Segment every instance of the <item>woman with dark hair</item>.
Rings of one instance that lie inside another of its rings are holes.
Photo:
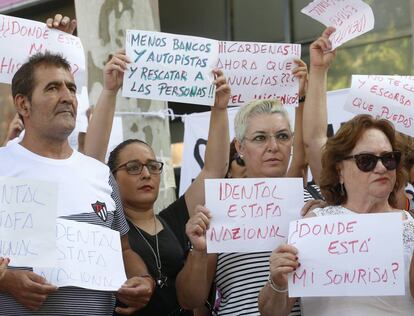
[[[365,154],[353,154],[354,150],[358,143],[365,139],[370,140],[378,144],[383,136],[388,139],[383,141],[389,144],[392,150],[385,151],[386,155],[382,155],[381,162],[388,171],[396,171],[395,180],[391,189],[387,194],[388,198],[388,202],[391,206],[396,204],[396,193],[405,183],[404,165],[401,163],[401,145],[397,142],[393,126],[387,120],[377,120],[369,115],[358,115],[343,125],[334,137],[328,138],[322,158],[322,164],[323,168],[321,173],[320,186],[327,202],[332,205],[338,205],[345,204],[348,199],[348,191],[353,190],[357,191],[362,195],[366,194],[357,186],[350,186],[346,189],[341,168],[338,163],[350,162],[354,160],[359,171],[368,172],[372,171],[375,167],[378,160],[369,153]],[[353,179],[349,180],[361,181],[361,178]],[[386,165],[390,162],[390,168]]]
[[[130,229],[128,235],[131,248],[141,256],[147,265],[150,274],[156,282],[156,288],[148,305],[133,315],[186,315],[190,313],[182,309],[177,300],[175,281],[176,276],[184,264],[188,247],[185,226],[190,214],[197,204],[204,203],[204,179],[224,177],[227,169],[229,145],[228,129],[227,106],[230,96],[230,88],[221,70],[215,70],[216,99],[211,114],[208,142],[206,150],[204,167],[198,176],[192,183],[183,196],[156,215],[154,205],[158,195],[163,166],[163,162],[159,161],[150,145],[143,141],[135,139],[126,140],[117,146],[110,154],[108,164],[117,182],[125,212]],[[108,143],[115,107],[116,95],[122,83],[123,72],[126,68],[129,58],[120,50],[109,60],[104,69],[104,87],[90,122],[85,142],[85,153],[103,161]],[[116,313],[122,306],[121,302],[117,302]]]

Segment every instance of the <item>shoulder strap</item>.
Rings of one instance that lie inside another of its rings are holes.
[[[317,189],[310,184],[309,183],[306,187],[307,190],[311,195],[314,199],[319,200],[324,200],[324,197],[319,193]]]

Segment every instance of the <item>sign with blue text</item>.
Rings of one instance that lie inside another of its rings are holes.
[[[171,101],[195,104],[214,105],[215,89],[213,84],[214,77],[212,71],[216,66],[218,58],[218,41],[204,38],[149,31],[135,30],[126,30],[126,54],[132,61],[124,75],[122,95],[126,97]]]

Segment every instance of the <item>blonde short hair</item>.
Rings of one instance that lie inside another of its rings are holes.
[[[275,99],[270,99],[268,100],[257,100],[251,101],[242,106],[237,113],[234,120],[235,137],[237,138],[239,142],[242,142],[245,136],[246,131],[248,122],[249,119],[255,116],[263,114],[280,114],[285,117],[288,122],[290,131],[291,127],[288,113],[284,108],[279,100]]]

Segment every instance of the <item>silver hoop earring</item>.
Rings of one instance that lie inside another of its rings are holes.
[[[345,196],[345,188],[343,183],[340,183],[340,194],[341,196]]]

